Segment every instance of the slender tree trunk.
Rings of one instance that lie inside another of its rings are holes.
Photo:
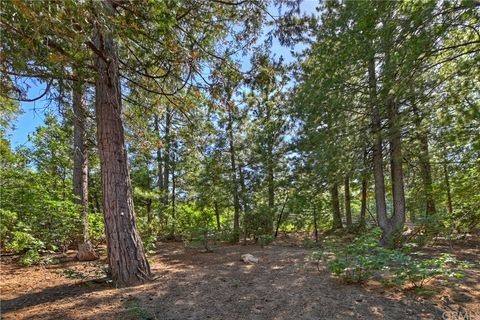
[[[383,155],[382,151],[383,147],[383,141],[381,131],[381,118],[377,100],[377,91],[375,67],[375,61],[373,55],[369,60],[368,66],[369,86],[369,90],[371,109],[371,126],[373,138],[373,171],[375,190],[376,215],[377,221],[383,232],[381,244],[383,243],[383,239],[387,239],[391,233],[389,220],[387,215],[385,189],[383,159]]]
[[[233,196],[234,206],[234,218],[233,227],[232,242],[236,244],[239,240],[240,232],[240,204],[239,199],[237,178],[236,157],[234,144],[233,125],[233,112],[232,107],[228,101],[228,121],[227,132],[229,141],[229,145],[231,168],[231,176]]]
[[[157,173],[158,178],[157,185],[159,192],[159,200],[163,205],[163,198],[165,190],[164,189],[163,163],[162,149],[159,142],[158,142],[156,150]],[[160,120],[156,114],[154,117],[154,129],[155,135],[159,140],[161,136],[160,133]]]
[[[332,203],[333,219],[333,228],[334,230],[338,229],[343,228],[342,219],[341,217],[340,206],[339,198],[338,185],[339,184],[335,183],[331,186],[331,199]]]
[[[219,232],[221,231],[220,214],[219,206],[217,201],[214,201],[214,207],[216,219],[217,229],[218,233]]]
[[[147,199],[146,203],[147,217],[147,222],[150,223],[151,223],[152,219],[152,199]]]
[[[265,230],[267,234],[271,234],[273,230],[273,223],[275,215],[275,191],[274,170],[273,153],[274,141],[274,137],[272,131],[267,127],[268,132],[267,151],[267,176],[268,194],[268,198],[269,216],[267,222],[266,230]],[[267,124],[271,122],[271,113],[270,106],[266,106],[266,122]]]
[[[444,180],[447,193],[447,207],[449,215],[452,216],[453,212],[452,198],[450,184],[449,174],[448,165],[446,161],[444,163]]]
[[[172,238],[175,238],[176,226],[176,177],[175,173],[176,167],[176,157],[175,152],[176,152],[175,148],[174,148],[172,156]]]
[[[359,225],[361,226],[365,226],[366,222],[367,199],[368,183],[368,181],[367,176],[365,173],[362,177],[362,181],[361,198],[360,220]]]
[[[88,226],[88,152],[85,127],[87,119],[86,112],[87,112],[83,95],[83,85],[79,82],[74,83],[73,96],[74,128],[74,159],[73,182],[73,192],[75,196],[75,203],[81,205],[81,213],[83,242],[86,243],[89,241]]]
[[[95,104],[98,148],[101,167],[103,198],[103,204],[107,242],[108,260],[112,279],[117,287],[121,287],[147,282],[151,277],[150,269],[138,231],[136,227],[131,185],[128,168],[127,155],[124,138],[124,132],[122,116],[121,91],[117,51],[112,38],[108,31],[97,26],[95,41],[95,45],[100,54],[95,56],[95,66],[97,73],[95,88]],[[111,2],[105,1],[104,5],[109,12],[113,14]]]
[[[398,106],[392,97],[387,98],[387,99],[387,106],[389,118],[389,132],[390,146],[391,168],[392,191],[393,201],[393,215],[390,219],[391,229],[390,234],[387,239],[384,239],[382,243],[387,246],[393,246],[393,237],[396,233],[401,231],[405,222],[405,201],[402,161],[403,161],[401,146],[401,135],[400,126],[398,118]]]
[[[269,151],[268,172],[267,176],[268,190],[268,198],[269,216],[267,222],[266,230],[265,231],[269,234],[271,234],[273,229],[273,220],[275,216],[275,196],[274,175],[273,162],[271,156],[272,158],[272,151],[270,146]]]
[[[164,139],[165,143],[164,162],[164,175],[163,184],[164,192],[163,203],[164,207],[168,207],[169,197],[169,187],[170,165],[170,159],[171,139],[170,135],[172,114],[170,106],[167,105],[165,119],[165,135]]]
[[[318,243],[318,231],[317,218],[316,209],[314,206],[313,212],[314,228],[314,238],[316,243]]]
[[[430,158],[428,142],[428,131],[421,126],[422,118],[418,109],[416,105],[415,101],[412,101],[412,108],[415,115],[415,124],[417,132],[417,138],[419,142],[420,148],[419,158],[421,175],[424,189],[426,209],[426,216],[431,215],[436,213],[436,209],[433,191],[433,184],[431,170]]]
[[[274,236],[274,238],[277,238],[279,229],[281,225],[284,211],[288,200],[289,199],[289,195],[287,193],[287,195],[282,206],[282,208],[279,215],[277,222],[276,228]]]
[[[100,204],[99,196],[99,192],[97,190],[94,194],[95,207],[97,211],[98,212],[103,213],[103,210]]]
[[[247,197],[247,193],[244,175],[243,170],[243,166],[241,162],[238,169],[239,173],[239,180],[241,191],[241,197],[243,209],[243,244],[246,245],[247,238],[248,232],[248,225],[249,221],[248,220],[250,217],[250,208]]]
[[[345,200],[345,205],[346,223],[347,227],[351,227],[352,225],[351,202],[350,185],[349,176],[347,175],[346,174],[344,182]]]
[[[81,206],[81,214],[83,242],[78,247],[77,258],[81,261],[89,261],[98,259],[99,257],[94,250],[92,245],[89,240],[88,195],[88,150],[86,133],[87,111],[84,100],[84,88],[82,82],[75,82],[73,86],[73,104],[72,104],[74,115],[74,159],[73,182],[73,192],[75,196],[75,203]]]
[[[420,157],[422,177],[424,186],[424,190],[426,198],[426,215],[432,215],[436,213],[436,208],[433,190],[433,183],[431,171],[430,157],[428,143],[428,137],[425,133],[420,139],[421,153]]]

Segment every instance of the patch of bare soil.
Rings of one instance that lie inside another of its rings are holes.
[[[0,274],[2,319],[226,319],[443,319],[465,319],[444,317],[456,315],[458,311],[470,313],[470,320],[480,318],[480,273],[478,269],[467,270],[465,277],[449,287],[438,281],[433,284],[437,293],[434,297],[422,298],[408,291],[397,289],[385,289],[377,283],[369,283],[362,285],[346,285],[333,278],[325,271],[319,272],[316,264],[304,259],[311,251],[284,241],[263,248],[259,246],[223,245],[214,247],[212,253],[204,253],[194,250],[184,250],[182,243],[160,243],[158,253],[150,258],[152,271],[157,278],[151,283],[131,288],[115,289],[110,284],[91,282],[90,278],[76,279],[79,274],[94,278],[105,265],[105,261],[84,262],[70,261],[47,267],[20,268],[3,259]],[[463,243],[457,248],[438,247],[431,250],[443,251],[450,250],[466,259],[476,261],[480,250],[477,242],[473,244]],[[240,255],[249,253],[261,259],[258,264],[246,264],[240,260]]]

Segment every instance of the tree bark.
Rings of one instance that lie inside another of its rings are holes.
[[[365,173],[362,177],[362,181],[361,200],[360,219],[359,224],[361,226],[365,226],[366,222],[367,199],[368,183],[367,177]]]
[[[446,161],[444,163],[444,173],[445,185],[447,193],[447,207],[449,215],[452,216],[453,212],[452,198],[451,193],[450,183],[448,165]]]
[[[428,144],[428,135],[425,133],[419,137],[421,150],[420,153],[420,166],[424,188],[426,205],[426,215],[432,215],[436,213],[436,208],[434,196],[433,191],[433,183],[431,171],[430,156]]]
[[[243,245],[246,245],[249,221],[248,220],[250,217],[250,207],[248,201],[244,175],[243,170],[243,166],[241,162],[240,162],[238,170],[239,172],[239,182],[241,190],[241,197],[238,197],[242,199],[243,215],[244,219],[243,220]]]
[[[85,128],[87,119],[86,113],[87,111],[84,103],[83,86],[81,83],[75,81],[73,91],[73,104],[72,104],[74,115],[74,159],[73,182],[73,192],[75,196],[75,203],[81,206],[82,234],[84,243],[88,242],[89,238],[88,229],[88,151],[86,137],[86,132]]]
[[[74,202],[81,207],[82,234],[83,238],[82,242],[78,247],[77,258],[81,261],[88,261],[95,260],[99,258],[89,240],[89,228],[88,205],[88,150],[86,133],[87,111],[84,100],[84,87],[82,83],[78,81],[73,83],[73,101],[72,105],[74,116],[74,159],[73,182],[73,192],[75,196]]]
[[[284,202],[282,206],[282,208],[278,217],[276,228],[274,236],[274,238],[277,238],[280,226],[281,226],[283,215],[287,202],[289,198],[289,194],[286,195]]]
[[[173,239],[175,239],[176,225],[176,177],[175,173],[176,169],[176,156],[175,154],[176,150],[176,145],[175,143],[175,148],[173,148],[171,160],[172,164],[172,194],[172,199],[171,203],[172,207],[172,229],[171,234]]]
[[[384,238],[388,238],[390,231],[389,220],[387,215],[385,189],[383,158],[383,142],[381,130],[381,118],[377,100],[377,89],[375,67],[375,60],[373,56],[368,61],[369,92],[371,108],[371,127],[373,138],[373,154],[372,158],[373,162],[373,171],[375,191],[376,215],[377,221],[383,232],[381,244]]]
[[[108,254],[111,277],[117,288],[147,282],[151,277],[150,269],[136,225],[132,194],[131,183],[129,175],[122,116],[121,91],[117,50],[112,37],[107,29],[96,26],[95,45],[100,54],[95,56],[95,67],[97,71],[97,76],[95,86],[95,104],[97,131],[97,139],[102,179],[103,203]],[[114,14],[111,2],[105,1],[104,6],[109,13]]]
[[[333,228],[334,230],[338,229],[343,228],[342,219],[341,217],[340,206],[339,198],[338,185],[339,184],[335,183],[331,186],[331,199],[332,203],[333,221]]]
[[[216,221],[217,227],[217,231],[220,232],[221,230],[220,216],[220,212],[219,208],[218,203],[217,201],[214,201],[214,206]]]
[[[163,195],[165,191],[164,188],[163,164],[162,149],[160,145],[158,142],[156,150],[157,173],[158,178],[157,185],[159,192],[160,197],[159,198],[160,203],[164,204],[163,199]],[[157,138],[160,139],[160,121],[157,115],[155,115],[154,118],[154,131]]]
[[[387,107],[389,118],[389,134],[390,146],[391,168],[392,195],[393,199],[393,215],[389,220],[390,227],[389,234],[382,239],[382,244],[391,248],[394,245],[393,238],[397,233],[401,231],[405,222],[405,202],[404,187],[402,163],[401,136],[400,126],[398,118],[398,106],[392,97],[387,97]]]
[[[268,132],[267,151],[267,174],[268,194],[268,198],[269,216],[267,221],[266,230],[265,228],[266,233],[271,234],[273,230],[273,222],[275,215],[275,191],[274,174],[273,151],[274,137],[272,131],[267,127]],[[266,105],[266,124],[270,123],[271,119],[270,106]]]
[[[232,242],[236,244],[239,240],[240,232],[240,224],[239,226],[240,218],[240,204],[239,199],[237,178],[236,159],[234,143],[233,126],[233,112],[231,104],[228,101],[227,105],[228,109],[228,119],[227,132],[229,141],[229,145],[231,168],[231,177],[232,187],[234,206],[234,217],[232,238]]]
[[[351,203],[350,184],[348,175],[346,175],[345,178],[344,183],[345,201],[345,205],[346,223],[347,227],[351,227],[352,226],[352,222]]]
[[[170,106],[167,105],[166,109],[165,122],[165,135],[164,139],[165,143],[164,162],[164,172],[163,186],[164,190],[163,203],[164,207],[168,207],[169,197],[169,187],[170,165],[170,159],[171,139],[170,135],[171,125],[171,121],[172,115]]]
[[[412,101],[412,107],[415,117],[415,124],[417,132],[417,138],[419,142],[420,147],[419,158],[420,165],[420,169],[423,185],[425,197],[425,206],[426,204],[425,212],[427,216],[431,215],[436,213],[436,209],[433,191],[433,184],[431,170],[430,158],[428,142],[428,131],[422,127],[422,117],[415,102],[416,101]]]
[[[314,206],[313,211],[314,228],[314,238],[316,243],[318,243],[318,229],[317,218],[316,209]]]

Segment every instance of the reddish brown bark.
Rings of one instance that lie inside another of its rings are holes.
[[[132,196],[131,183],[129,175],[122,117],[121,88],[119,78],[119,70],[117,52],[114,42],[109,32],[96,26],[95,46],[102,55],[97,55],[95,59],[95,67],[97,71],[95,111],[96,111],[97,139],[101,167],[105,228],[107,240],[108,258],[112,280],[119,287],[133,285],[145,282],[151,278],[150,268],[145,255],[143,245],[136,226]],[[111,12],[110,3],[106,0],[105,5]]]

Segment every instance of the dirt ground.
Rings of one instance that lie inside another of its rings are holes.
[[[149,258],[156,281],[132,288],[116,289],[107,283],[97,283],[80,276],[89,275],[94,279],[106,261],[86,262],[72,261],[73,252],[64,260],[72,260],[57,264],[24,268],[18,267],[8,258],[3,258],[0,274],[2,319],[211,319],[425,319],[480,319],[480,270],[472,269],[465,272],[465,278],[457,280],[446,286],[439,280],[433,284],[436,294],[432,297],[420,297],[411,291],[394,288],[385,288],[373,281],[362,285],[347,285],[334,278],[321,266],[319,271],[316,263],[304,259],[312,251],[287,241],[279,241],[264,248],[254,245],[223,245],[215,247],[212,253],[202,253],[196,250],[185,250],[182,243],[160,243],[156,254]],[[477,263],[480,251],[479,241],[467,241],[451,247],[433,247],[430,252],[451,252],[466,260]],[[240,255],[248,252],[261,259],[258,264],[246,264],[240,261]]]

